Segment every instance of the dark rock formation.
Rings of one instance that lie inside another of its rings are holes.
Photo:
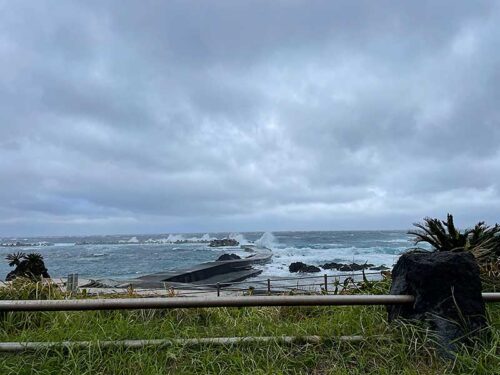
[[[382,266],[372,267],[371,266],[370,270],[381,271],[389,270],[391,268],[384,266],[386,265],[380,265]]]
[[[320,268],[317,267],[312,265],[308,265],[304,263],[300,262],[294,262],[289,265],[289,272],[294,273],[300,272],[301,273],[310,273],[321,272]]]
[[[351,263],[353,264],[346,264],[339,268],[338,270],[341,271],[360,271],[370,267],[374,265],[369,264],[365,264],[361,265],[356,263]]]
[[[343,264],[341,263],[331,262],[321,265],[320,267],[324,269],[329,269],[329,270],[333,269],[338,270],[339,268],[343,266]]]
[[[356,264],[358,263],[347,264],[332,262],[328,263],[326,263],[320,266],[321,268],[326,269],[335,269],[341,271],[360,271],[364,269],[367,269],[374,266],[373,264]]]
[[[37,281],[41,279],[41,277],[46,278],[50,278],[48,271],[44,263],[42,255],[37,253],[32,253],[27,255],[23,253],[19,252],[14,254],[9,254],[6,259],[8,260],[10,266],[17,266],[14,270],[8,273],[6,277],[6,281],[10,281],[18,277],[23,277],[28,278],[34,281]]]
[[[220,256],[216,261],[223,261],[232,260],[241,259],[241,257],[236,254],[224,254]]]
[[[212,247],[217,247],[234,246],[238,246],[239,244],[239,242],[234,239],[227,238],[225,239],[217,239],[210,241],[209,246]]]
[[[392,321],[398,318],[418,320],[426,322],[435,333],[443,356],[449,357],[457,350],[457,343],[468,343],[486,327],[485,308],[481,293],[481,287],[480,272],[473,255],[469,253],[439,252],[403,253],[392,272],[391,294],[409,294],[415,296],[415,301],[414,305],[388,306],[388,320]]]

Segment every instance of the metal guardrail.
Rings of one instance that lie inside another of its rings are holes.
[[[96,346],[102,349],[111,348],[115,348],[140,349],[148,347],[160,347],[183,346],[192,347],[206,345],[216,346],[251,344],[271,343],[286,344],[318,344],[327,342],[346,343],[360,343],[369,340],[386,341],[391,338],[381,336],[367,337],[356,335],[352,336],[325,337],[321,336],[257,336],[235,337],[223,337],[180,339],[175,338],[167,339],[134,340],[98,341],[70,341],[48,342],[0,342],[0,352],[9,352],[14,353],[30,351],[66,349],[87,349],[91,347]]]
[[[304,296],[259,296],[237,297],[215,297],[210,298],[196,297],[140,298],[100,299],[60,300],[0,300],[0,311],[68,311],[103,310],[150,309],[195,308],[226,307],[287,306],[327,306],[350,305],[401,305],[414,303],[416,297],[409,295],[310,295]],[[488,302],[500,302],[500,293],[483,293],[483,301]]]
[[[414,303],[414,297],[410,295],[310,295],[306,296],[259,296],[237,297],[218,297],[206,298],[200,297],[140,298],[98,299],[64,300],[8,300],[0,301],[0,311],[59,311],[82,310],[111,310],[134,309],[154,309],[187,308],[230,307],[282,306],[321,306],[344,305],[392,305]]]

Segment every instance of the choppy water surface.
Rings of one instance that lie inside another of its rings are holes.
[[[259,267],[263,269],[263,276],[289,276],[288,266],[291,262],[300,261],[309,264],[320,265],[326,262],[364,263],[391,266],[396,262],[400,254],[412,244],[404,231],[324,231],[322,232],[290,232],[230,234],[226,233],[178,235],[145,235],[39,238],[3,238],[0,243],[17,241],[33,243],[44,241],[51,242],[51,246],[7,247],[0,247],[0,256],[3,260],[8,253],[18,251],[42,253],[51,276],[64,276],[70,273],[79,273],[82,277],[115,278],[127,278],[182,267],[187,267],[203,262],[215,260],[224,252],[240,252],[221,248],[210,248],[207,243],[170,243],[173,241],[186,239],[197,240],[212,238],[222,238],[228,235],[237,239],[243,244],[253,242],[273,250],[273,262]],[[0,266],[0,279],[4,279],[7,273],[11,270],[6,261],[1,261]],[[85,242],[92,244],[77,244]],[[247,255],[241,251],[240,255]]]

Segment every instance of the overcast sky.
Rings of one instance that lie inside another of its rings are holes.
[[[85,234],[271,230],[406,229],[425,216],[443,216],[453,212],[463,227],[482,219],[492,223],[500,219],[500,3],[493,1],[233,1],[17,1],[0,1],[0,235]]]

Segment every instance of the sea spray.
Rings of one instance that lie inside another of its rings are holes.
[[[276,246],[278,242],[275,236],[270,232],[265,232],[259,239],[255,241],[255,244],[262,247],[266,247],[267,248],[272,249]]]
[[[243,245],[251,243],[241,234],[239,233],[232,233],[230,234],[229,234],[228,238],[233,239],[239,242],[240,245]]]
[[[172,243],[184,241],[185,239],[183,235],[171,234],[170,234],[167,239],[167,242]]]

